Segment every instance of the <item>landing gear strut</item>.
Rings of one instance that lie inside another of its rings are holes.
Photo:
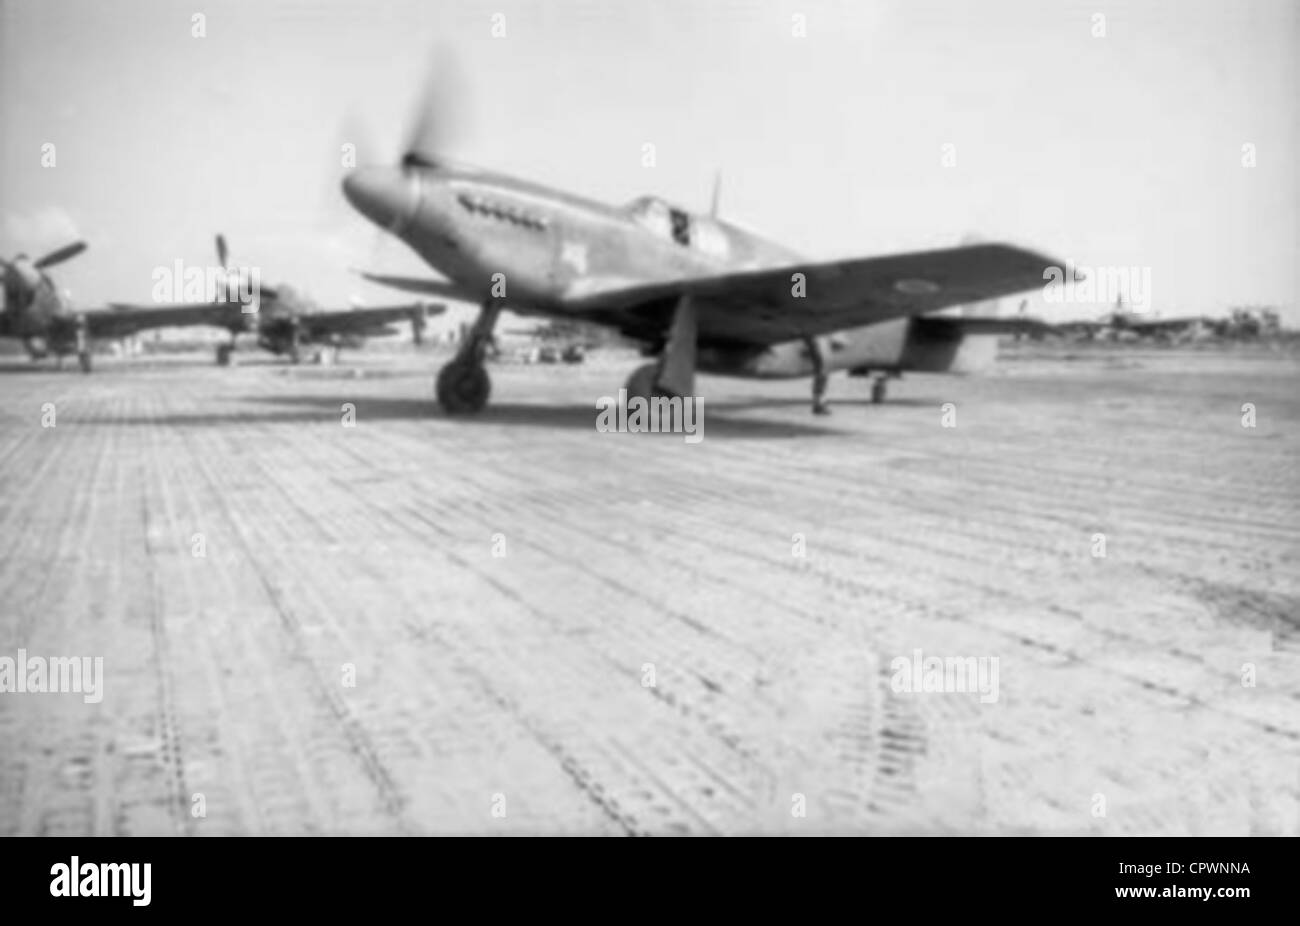
[[[871,390],[871,400],[873,404],[879,404],[883,402],[886,396],[887,386],[886,388],[887,377],[883,376],[879,376],[873,379]]]
[[[484,358],[501,306],[499,302],[488,300],[481,308],[480,313],[455,357],[441,368],[437,376],[435,390],[438,402],[449,415],[472,414],[481,411],[487,404],[491,389],[490,377],[484,366]]]
[[[806,342],[813,367],[813,381],[812,412],[816,415],[830,415],[830,410],[828,401],[826,397],[829,381],[829,374],[826,368],[826,357],[820,340],[815,337],[809,337]]]
[[[86,321],[84,314],[77,317],[76,338],[76,344],[80,368],[85,373],[90,373],[92,368],[91,354]]]
[[[302,363],[304,339],[298,315],[294,313],[289,320],[289,347],[287,352],[290,362],[296,365]]]
[[[628,401],[636,397],[648,400],[658,397],[680,397],[684,399],[694,394],[697,351],[697,321],[695,307],[689,297],[682,297],[678,303],[661,354],[656,362],[642,365],[633,371],[625,385]],[[661,420],[658,425],[662,429],[675,430],[678,425],[674,420]]]

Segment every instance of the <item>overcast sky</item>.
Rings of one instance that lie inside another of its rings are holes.
[[[381,238],[340,196],[341,144],[356,142],[365,161],[394,161],[432,55],[454,52],[462,103],[447,146],[454,157],[617,203],[651,192],[705,211],[715,170],[723,170],[722,213],[813,257],[860,255],[954,244],[969,232],[1024,244],[1079,264],[1151,267],[1154,311],[1218,313],[1231,303],[1275,303],[1298,323],[1300,6],[1292,0],[843,0],[645,0],[414,0],[388,3],[371,0],[0,0],[0,254],[39,253],[82,235],[91,249],[54,273],[80,304],[149,299],[157,265],[213,263],[212,235],[225,231],[236,263],[261,267],[265,282],[293,282],[325,305],[403,300],[354,278],[351,265],[409,273],[423,266],[399,243]],[[206,37],[191,36],[195,12],[205,15]],[[45,143],[55,144],[56,167],[40,164]],[[642,166],[644,144],[655,144],[655,167]],[[1081,314],[1066,307],[1046,307],[1049,318]],[[1243,166],[1244,145],[1253,145],[1256,167]],[[505,36],[493,37],[495,14],[504,16]]]

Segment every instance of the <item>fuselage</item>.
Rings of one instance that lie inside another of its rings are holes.
[[[616,207],[501,174],[466,167],[413,165],[397,168],[362,168],[350,174],[343,187],[351,203],[372,221],[398,236],[432,267],[468,292],[500,298],[516,312],[564,316],[568,300],[638,285],[789,266],[802,260],[795,252],[726,221],[689,212],[654,197],[642,197],[625,206]],[[850,329],[819,339],[829,370],[949,369],[959,344],[918,346],[908,318]],[[813,372],[813,356],[807,342],[795,340],[765,347],[699,344],[697,366],[703,372],[770,378],[806,376]]]

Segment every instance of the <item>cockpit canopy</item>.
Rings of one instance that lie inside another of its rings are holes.
[[[673,237],[674,215],[678,216],[678,224],[689,226],[689,216],[685,211],[672,206],[662,199],[652,196],[643,196],[634,200],[625,207],[625,211],[636,221],[656,234],[666,238]]]
[[[726,257],[729,251],[727,237],[723,229],[711,219],[694,215],[655,196],[643,196],[632,201],[625,208],[627,214],[658,237],[715,257]]]

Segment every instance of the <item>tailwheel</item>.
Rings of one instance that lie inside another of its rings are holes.
[[[92,369],[91,353],[87,350],[83,350],[78,353],[78,358],[81,370],[85,373],[90,373]]]
[[[441,368],[436,381],[436,396],[439,403],[448,414],[471,414],[481,411],[487,404],[491,389],[490,377],[483,365],[468,359],[457,358],[450,361]]]
[[[875,404],[880,404],[885,400],[887,390],[885,377],[877,377],[873,382],[871,388],[871,401]]]
[[[215,356],[216,365],[221,366],[229,366],[231,363],[231,355],[233,351],[233,346],[229,344],[221,344],[216,347]]]

